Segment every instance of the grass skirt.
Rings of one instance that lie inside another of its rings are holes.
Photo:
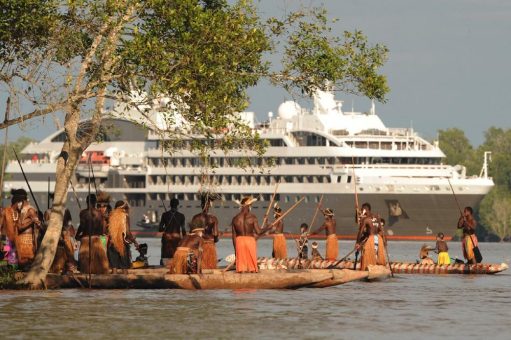
[[[367,240],[364,244],[362,249],[362,253],[360,263],[360,270],[364,270],[363,271],[367,270],[369,264],[370,265],[376,265],[377,261],[376,253],[374,247],[374,239],[375,235],[370,235]]]
[[[188,253],[190,252],[190,248],[186,247],[178,247],[174,254],[173,258],[169,261],[169,273],[172,274],[186,274],[187,272],[187,267]]]
[[[273,256],[274,258],[283,259],[287,258],[287,252],[286,239],[284,235],[285,234],[275,234],[273,237]]]
[[[105,274],[109,272],[109,265],[105,249],[102,243],[100,236],[95,235],[91,237],[92,244],[91,255],[91,274]],[[89,237],[84,235],[81,239],[79,254],[79,272],[86,274],[89,272]]]
[[[326,244],[326,255],[325,259],[328,260],[336,260],[338,256],[339,251],[338,246],[338,240],[336,234],[332,234],[327,237]]]
[[[387,264],[386,257],[386,248],[384,242],[383,237],[379,236],[380,235],[376,235],[374,236],[379,238],[377,257],[377,264],[380,265],[384,266]]]
[[[203,245],[202,262],[201,261],[202,269],[216,269],[217,267],[217,261],[218,263],[216,247],[213,241],[205,241]]]
[[[35,249],[33,241],[33,233],[25,233],[17,236],[16,239],[16,250],[18,258],[18,264],[21,266],[29,265],[33,260],[35,256]]]

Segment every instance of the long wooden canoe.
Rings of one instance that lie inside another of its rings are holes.
[[[293,270],[262,270],[258,273],[247,273],[241,274],[230,271],[224,272],[220,270],[208,270],[201,274],[166,274],[167,268],[154,269],[132,269],[123,274],[113,274],[91,275],[91,288],[100,289],[187,289],[191,290],[206,289],[296,289],[304,287],[317,288],[329,287],[367,278],[375,274],[368,271],[356,271],[344,269],[320,270],[311,269]],[[84,274],[63,275],[55,274],[48,274],[46,281],[46,287],[52,289],[89,287],[88,275]]]
[[[495,274],[506,270],[510,267],[506,263],[496,264],[475,264],[471,265],[463,264],[437,265],[436,264],[430,265],[401,262],[391,262],[391,268],[394,273],[405,274]],[[316,260],[303,260],[296,258],[280,259],[264,258],[258,258],[258,264],[260,268],[286,268],[290,269],[301,268],[307,269],[311,268],[316,269],[330,269],[334,268],[341,269],[354,269],[354,261],[342,261]],[[356,268],[359,269],[359,263]]]

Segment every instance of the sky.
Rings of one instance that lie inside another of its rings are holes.
[[[262,16],[279,15],[302,6],[324,6],[328,11],[330,17],[340,19],[334,26],[334,31],[341,35],[343,31],[361,30],[373,44],[380,43],[389,48],[389,60],[381,71],[387,76],[391,91],[386,104],[376,103],[376,112],[388,127],[412,127],[423,137],[429,140],[436,138],[439,129],[456,127],[464,130],[471,143],[476,147],[484,141],[484,132],[491,126],[511,128],[511,114],[508,103],[511,92],[511,0],[430,0],[426,1],[410,0],[262,0],[256,2]],[[265,120],[269,111],[276,112],[283,101],[293,99],[286,92],[262,82],[258,86],[249,90],[251,103],[247,110],[256,112],[258,120]],[[44,122],[36,121],[25,124],[24,129],[12,128],[9,132],[9,139],[13,140],[23,135],[39,140],[56,130],[50,116]],[[337,99],[344,100],[344,109],[354,107],[355,111],[367,111],[370,106],[368,99],[337,94]],[[299,101],[302,106],[311,108],[311,102]],[[4,103],[0,103],[0,113],[4,110]],[[4,131],[0,133],[2,140]]]

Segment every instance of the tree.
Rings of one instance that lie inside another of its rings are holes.
[[[463,131],[457,128],[451,128],[444,130],[439,130],[439,146],[446,156],[446,163],[450,165],[462,165],[467,167],[467,173],[474,174],[479,170],[473,163],[474,155],[474,149]]]
[[[502,240],[511,236],[511,192],[504,187],[496,187],[483,199],[479,210],[479,214],[483,223]]]
[[[60,113],[64,114],[64,129],[67,137],[58,160],[52,212],[46,234],[25,283],[33,287],[40,286],[53,260],[61,228],[69,183],[82,152],[95,140],[104,114],[114,101],[125,103],[126,110],[137,110],[146,117],[146,124],[151,125],[149,113],[153,100],[160,99],[166,122],[171,126],[181,116],[187,124],[179,129],[163,129],[159,132],[171,139],[164,147],[172,148],[173,142],[185,137],[195,138],[190,148],[207,158],[208,149],[217,148],[227,151],[233,148],[243,149],[259,156],[264,150],[264,144],[237,115],[248,105],[246,89],[265,77],[291,91],[307,94],[326,86],[326,79],[343,91],[360,94],[383,101],[388,90],[385,77],[377,73],[386,59],[387,48],[380,45],[370,46],[361,32],[345,33],[343,39],[333,38],[324,12],[320,10],[292,13],[282,20],[273,18],[263,23],[250,1],[240,1],[232,5],[223,0],[108,0],[1,0],[0,22],[7,23],[0,26],[0,85],[11,98],[17,115],[1,124],[1,128],[43,115]],[[273,67],[265,56],[283,50],[282,68]],[[87,123],[79,123],[87,117]]]

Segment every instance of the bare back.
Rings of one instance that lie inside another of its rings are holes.
[[[203,212],[192,217],[191,225],[200,225],[205,228],[203,238],[206,239],[214,239],[216,243],[218,240],[218,221],[217,217],[213,215],[206,212]]]
[[[159,226],[159,231],[169,234],[180,234],[180,232],[183,236],[186,234],[185,225],[185,219],[184,215],[176,210],[171,210],[162,214],[161,220]]]
[[[254,236],[255,233],[260,233],[261,231],[258,224],[257,217],[249,211],[248,207],[244,207],[241,212],[234,217],[232,221],[232,228],[233,236]]]

